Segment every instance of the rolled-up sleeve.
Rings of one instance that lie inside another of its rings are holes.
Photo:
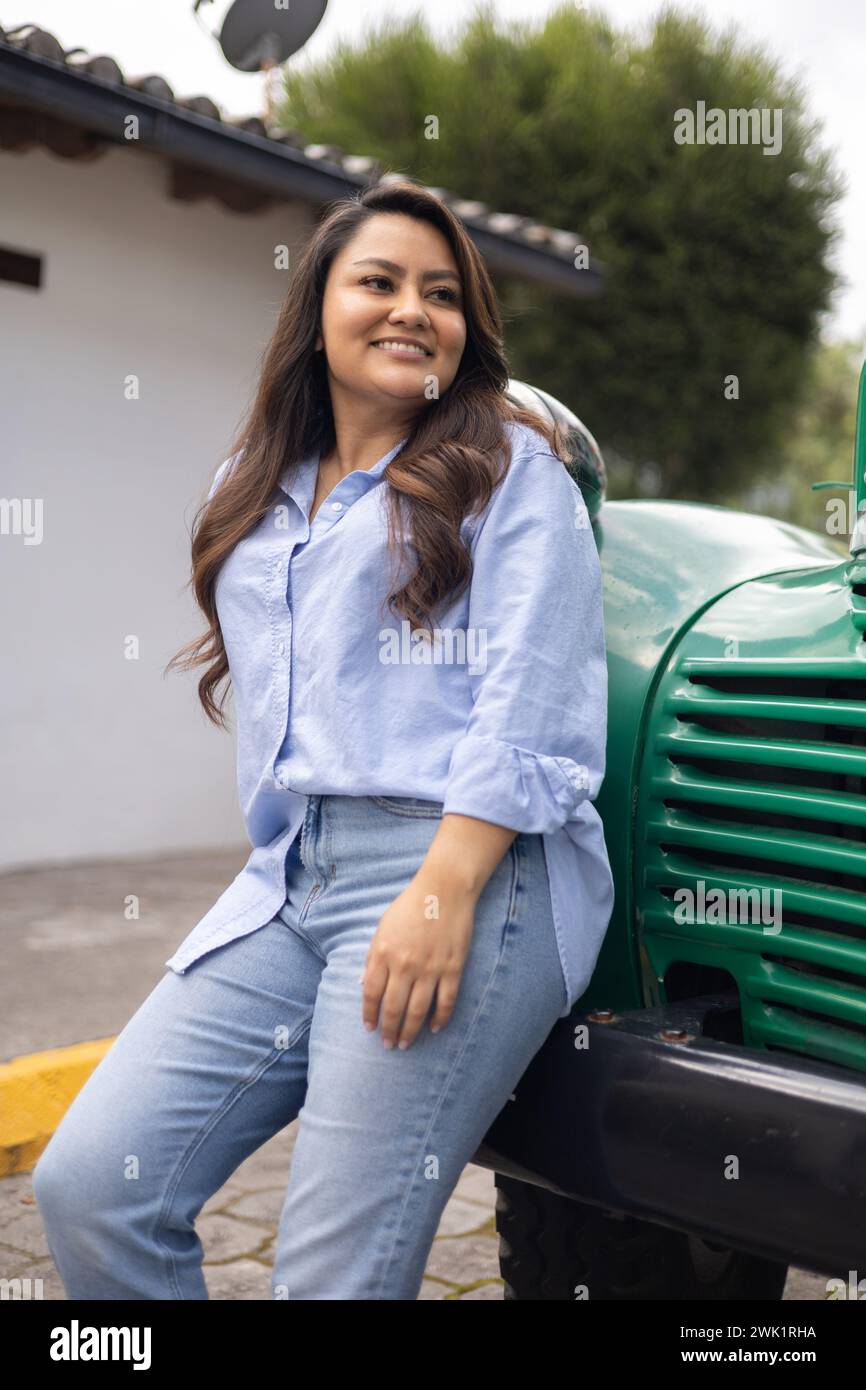
[[[515,458],[484,513],[472,545],[473,566],[468,611],[467,649],[476,653],[468,667],[473,705],[464,733],[452,750],[442,814],[459,813],[527,833],[551,833],[571,819],[580,803],[597,795],[604,775],[607,697],[607,671],[604,642],[601,566],[582,493],[561,461],[548,451],[521,457],[515,448]]]

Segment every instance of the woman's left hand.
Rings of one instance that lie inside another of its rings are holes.
[[[421,869],[383,914],[370,945],[363,975],[363,1021],[370,1030],[376,1028],[381,1007],[383,1045],[407,1048],[416,1037],[436,993],[436,1007],[430,1025],[435,1032],[451,1017],[472,935],[478,894],[464,887],[444,882],[441,875]]]

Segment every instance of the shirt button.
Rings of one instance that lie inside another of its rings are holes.
[[[281,765],[275,768],[275,779],[278,786],[284,789],[287,787],[287,779],[285,770],[283,766]]]
[[[277,651],[280,656],[285,655],[285,643],[281,641],[277,645]]]
[[[342,510],[343,505],[340,501],[336,501],[331,504],[333,510],[338,511]]]

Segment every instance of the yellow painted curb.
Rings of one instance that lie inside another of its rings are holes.
[[[0,1177],[31,1171],[71,1102],[115,1040],[114,1036],[13,1058],[10,1062],[0,1065]]]

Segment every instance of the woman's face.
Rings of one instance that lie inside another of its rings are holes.
[[[389,213],[372,216],[332,261],[323,298],[321,331],[315,347],[324,346],[332,397],[361,396],[381,407],[386,397],[395,405],[425,402],[444,393],[456,376],[466,339],[462,286],[457,265],[445,236],[430,223],[402,214]],[[404,341],[403,350],[383,345],[408,339],[426,350],[415,351]]]

